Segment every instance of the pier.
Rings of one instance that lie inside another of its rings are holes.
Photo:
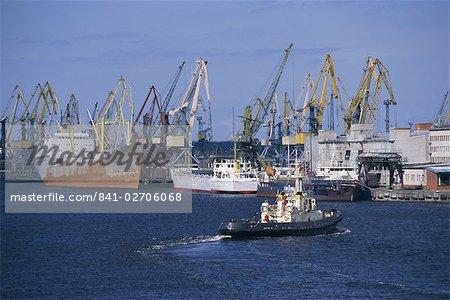
[[[377,189],[371,189],[372,201],[407,201],[430,202],[450,202],[450,190],[409,190],[405,189],[393,190],[382,188]]]

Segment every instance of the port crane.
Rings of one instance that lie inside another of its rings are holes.
[[[16,85],[7,104],[3,113],[1,119],[6,121],[8,125],[5,131],[5,141],[8,142],[11,134],[15,125],[21,124],[22,126],[24,126],[28,123],[30,114],[28,110],[28,104],[26,100],[23,92],[20,86]]]
[[[122,75],[117,82],[114,89],[109,94],[107,99],[99,113],[95,124],[89,110],[88,113],[92,123],[94,123],[94,129],[96,136],[96,145],[101,152],[105,150],[114,150],[121,146],[119,142],[123,141],[126,146],[130,145],[131,141],[131,132],[134,119],[134,103],[131,94],[131,88],[130,86]]]
[[[62,116],[61,124],[63,127],[66,126],[79,125],[80,123],[79,103],[74,94],[73,93],[70,97],[69,101],[66,106],[65,110]]]
[[[288,98],[288,94],[286,91],[284,96],[283,115],[283,135],[288,137],[291,133],[291,127],[293,126],[298,127],[298,115],[294,107],[294,105]],[[290,120],[293,119],[292,121]]]
[[[322,129],[323,116],[328,97],[329,97],[330,111],[330,129],[334,131],[334,101],[338,100],[340,109],[344,114],[345,110],[340,93],[336,74],[333,60],[328,53],[325,58],[316,81],[312,86],[312,91],[311,96],[307,105],[300,109],[305,119],[305,114],[309,109],[310,131],[312,133],[317,134],[318,130]],[[317,91],[320,86],[322,86],[320,95],[316,95]],[[329,87],[329,81],[331,81],[331,85],[329,94],[327,91]],[[302,127],[303,129],[304,123]]]
[[[160,121],[162,125],[167,125],[168,123],[167,109],[169,105],[176,87],[183,69],[185,62],[183,61],[181,65],[178,68],[168,92],[161,105],[161,113],[157,115],[156,121],[158,122]]]
[[[35,89],[28,104],[29,110],[32,106],[31,113],[29,119],[31,125],[37,124],[37,130],[38,136],[42,131],[43,125],[49,126],[59,121],[61,124],[62,118],[62,113],[58,99],[54,91],[49,82],[47,82],[42,86],[41,84],[37,84]],[[54,120],[59,114],[60,120]],[[37,96],[35,101],[36,94]]]
[[[211,100],[209,86],[209,81],[207,69],[207,62],[201,58],[196,63],[190,82],[181,100],[179,105],[170,111],[169,114],[174,120],[170,124],[179,125],[187,125],[189,141],[192,142],[192,133],[198,109],[202,100],[200,100],[200,92],[203,80],[206,94],[206,101],[210,104]]]
[[[148,93],[140,110],[135,119],[134,124],[135,125],[137,124],[144,110],[151,95],[153,94],[153,97],[150,105],[150,109],[149,112],[144,115],[144,125],[152,125],[154,124],[154,120],[153,120],[155,112],[155,107],[157,107],[158,111],[157,115],[159,115],[160,114],[162,110],[160,102],[158,99],[160,98],[160,94],[153,85],[150,88]]]
[[[172,81],[169,89],[167,94],[163,101],[161,101],[161,95],[156,89],[154,85],[151,86],[142,106],[141,107],[135,119],[134,124],[135,125],[138,123],[144,111],[150,97],[153,95],[150,106],[150,112],[143,114],[143,119],[145,125],[168,125],[167,113],[166,112],[177,84],[183,68],[185,64],[184,60],[179,67]],[[154,112],[157,107],[157,113]]]
[[[448,98],[449,91],[447,91],[444,96],[443,100],[437,114],[432,123],[432,127],[435,128],[441,127],[447,125],[448,125],[450,117],[450,108],[449,106],[450,100],[449,96]]]
[[[310,95],[314,89],[315,84],[314,83],[310,75],[308,74],[305,78],[304,82],[301,89],[297,103],[296,103],[295,107],[300,107],[299,103],[302,98],[303,94],[304,95],[302,108],[301,108],[296,111],[298,115],[299,113],[300,118],[299,127],[298,125],[297,132],[305,131],[304,130],[304,128],[306,124],[307,119],[308,105],[310,97]]]
[[[396,101],[393,92],[389,72],[385,66],[377,59],[374,60],[370,57],[368,57],[361,81],[355,96],[351,99],[348,107],[344,114],[345,132],[348,133],[352,124],[373,124],[376,120],[381,90],[384,84],[390,98],[385,101],[389,101],[389,105],[396,105]],[[374,81],[374,88],[371,87],[372,81]]]
[[[205,108],[205,104],[202,98],[199,98],[199,105],[198,105],[202,110],[205,115],[208,111],[209,112],[208,117],[208,127],[204,129],[204,125],[206,125],[206,121],[204,119],[201,115],[196,117],[198,122],[198,132],[197,137],[198,141],[206,141],[211,142],[212,140],[212,126],[211,119],[212,121],[210,103],[208,102],[209,106]]]
[[[273,108],[273,103],[276,89],[279,83],[281,76],[283,72],[290,53],[293,46],[291,43],[285,51],[284,55],[268,91],[263,99],[259,98],[259,97],[254,100],[252,104],[244,108],[243,129],[240,139],[241,142],[250,143],[254,143],[255,137],[262,125],[269,123],[268,117],[270,113],[271,108]]]

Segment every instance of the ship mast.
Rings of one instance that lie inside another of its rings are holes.
[[[240,170],[238,169],[240,169],[239,162],[237,160],[237,150],[236,141],[234,138],[234,173],[237,174],[238,174]]]
[[[299,173],[298,168],[298,162],[296,157],[295,164],[295,176],[294,174],[295,180],[295,188],[294,193],[297,194],[298,192],[302,193],[303,191],[303,185],[302,178]]]

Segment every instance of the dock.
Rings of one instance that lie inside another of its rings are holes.
[[[378,189],[371,189],[372,201],[407,201],[430,202],[450,202],[450,190],[414,190],[406,189],[392,190],[382,188]]]

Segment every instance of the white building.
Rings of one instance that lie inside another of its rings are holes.
[[[433,163],[450,163],[450,127],[445,127],[443,128],[433,128],[429,130],[429,141],[430,161]]]

